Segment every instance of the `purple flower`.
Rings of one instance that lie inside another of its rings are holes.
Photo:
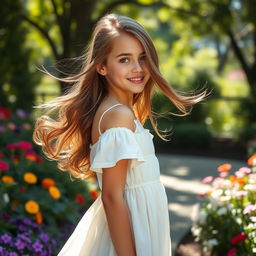
[[[46,243],[49,241],[49,236],[45,233],[41,233],[39,236],[42,241]]]
[[[27,115],[25,111],[21,109],[17,109],[16,112],[17,116],[22,119],[24,119]]]
[[[36,241],[32,246],[36,253],[37,252],[41,252],[43,247],[41,243],[38,241]]]
[[[18,239],[15,243],[15,247],[16,246],[18,250],[23,250],[24,249],[26,245],[25,244],[22,240]]]
[[[31,243],[30,237],[29,239],[25,234],[18,234],[17,237],[23,241],[27,243]]]
[[[11,252],[10,251],[9,256],[17,256],[19,255],[15,252]]]
[[[3,242],[3,243],[7,244],[11,242],[12,240],[11,236],[7,234],[2,234],[4,235],[0,235],[2,236],[0,237]]]
[[[20,231],[25,231],[26,229],[25,225],[21,224],[18,226],[18,227]]]

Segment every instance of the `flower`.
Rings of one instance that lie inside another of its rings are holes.
[[[32,149],[32,144],[29,142],[25,141],[21,141],[17,143],[17,147],[22,150],[28,150]]]
[[[50,187],[55,185],[55,181],[53,179],[49,178],[44,178],[41,183],[44,188],[47,189]]]
[[[31,125],[28,123],[24,123],[22,126],[24,130],[31,130]]]
[[[7,162],[3,161],[0,160],[0,171],[5,171],[9,170],[9,164]]]
[[[234,245],[239,243],[245,240],[247,236],[246,234],[242,232],[242,233],[239,234],[235,236],[231,239],[230,243]]]
[[[17,144],[15,143],[10,143],[12,144],[9,144],[5,147],[9,150],[16,150],[17,148]]]
[[[7,234],[4,234],[0,236],[1,241],[3,241],[3,243],[8,244],[12,241],[12,237],[11,236]]]
[[[255,211],[256,211],[256,204],[253,205],[251,204],[247,205],[246,205],[243,211],[243,214],[248,214],[249,212],[249,214]]]
[[[16,248],[19,250],[23,250],[24,249],[26,245],[22,240],[18,239],[17,240],[15,243]]]
[[[43,220],[43,217],[41,212],[37,212],[35,216],[35,217],[37,224],[42,224]]]
[[[218,166],[217,170],[219,171],[217,172],[225,172],[229,171],[232,167],[232,165],[227,163],[225,164],[221,164],[223,165]]]
[[[208,176],[204,178],[204,180],[203,178],[201,182],[204,184],[205,184],[209,183],[213,181],[213,176]]]
[[[33,151],[29,151],[25,153],[25,158],[30,161],[33,161],[39,163],[41,162],[41,158]]]
[[[33,214],[34,214],[38,213],[40,208],[38,204],[39,203],[34,202],[36,201],[31,200],[29,201],[27,201],[25,205],[25,209],[28,213]]]
[[[98,195],[98,191],[96,189],[91,191],[91,196],[94,200],[97,199]]]
[[[254,156],[253,154],[250,158],[249,157],[247,161],[248,165],[255,165],[256,159],[256,153]]]
[[[6,175],[4,176],[2,176],[2,180],[6,183],[13,183],[14,181],[13,177]]]
[[[45,233],[41,233],[39,236],[39,237],[43,242],[47,243],[49,240],[49,236]]]
[[[16,112],[17,116],[22,119],[23,119],[27,116],[25,111],[21,109],[17,109]]]
[[[0,107],[0,120],[5,119],[10,119],[11,115],[11,114],[10,110],[1,106]]]
[[[84,200],[81,194],[77,194],[76,197],[77,202],[81,205],[85,204],[84,203]]]
[[[51,186],[50,188],[49,186],[49,192],[51,196],[55,199],[59,199],[61,195],[61,193],[59,189],[55,186]]]
[[[37,252],[41,252],[43,247],[41,243],[38,241],[36,241],[32,246],[36,253]]]
[[[31,172],[26,172],[23,177],[25,182],[26,182],[30,184],[35,184],[37,182],[37,178],[35,174]]]
[[[237,249],[236,248],[232,248],[227,252],[226,256],[235,256],[235,255],[237,251]]]
[[[7,124],[7,128],[12,131],[14,131],[16,129],[16,125],[14,123],[10,122]]]

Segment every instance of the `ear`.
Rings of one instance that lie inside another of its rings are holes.
[[[101,75],[105,76],[107,73],[106,67],[102,64],[96,66],[96,71]]]

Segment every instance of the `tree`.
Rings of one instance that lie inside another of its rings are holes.
[[[29,60],[31,53],[30,49],[25,45],[27,32],[25,27],[20,25],[22,22],[21,16],[22,8],[20,1],[4,0],[1,3],[0,14],[1,18],[0,23],[0,60],[1,58],[0,67],[0,104],[7,107],[11,107],[13,109],[19,108],[30,109],[34,98],[34,85],[37,81],[37,78],[31,69]]]

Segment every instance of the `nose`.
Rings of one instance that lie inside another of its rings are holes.
[[[135,72],[139,72],[143,71],[141,64],[140,65],[139,61],[134,61],[133,70]]]

